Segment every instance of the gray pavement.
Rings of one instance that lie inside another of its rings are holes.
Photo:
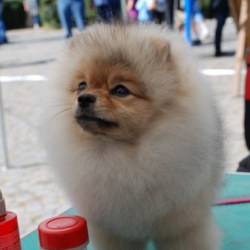
[[[70,206],[62,192],[54,182],[38,132],[41,104],[43,97],[42,86],[56,58],[66,45],[62,30],[41,30],[26,29],[8,31],[9,44],[0,46],[0,72],[8,151],[9,167],[7,171],[0,171],[0,185],[6,200],[8,210],[17,212],[19,218],[20,230],[22,236],[36,228],[41,221],[49,217],[59,214]],[[240,160],[247,155],[243,134],[243,96],[244,74],[242,80],[241,95],[236,98],[232,96],[233,74],[235,60],[234,56],[218,58],[213,57],[213,33],[210,38],[199,47],[193,47],[192,52],[198,57],[199,65],[209,79],[219,103],[225,126],[225,144],[227,156],[226,171],[235,171]],[[224,51],[235,51],[236,45],[236,32],[233,23],[229,20],[225,26],[223,46]],[[212,20],[208,22],[212,34],[216,23]],[[3,166],[3,154],[0,150],[0,167]],[[215,71],[219,69],[229,70],[225,74]],[[210,76],[218,72],[218,76]]]

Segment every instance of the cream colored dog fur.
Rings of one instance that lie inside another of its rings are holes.
[[[48,88],[47,108],[43,120],[43,135],[51,165],[60,184],[64,189],[77,212],[88,220],[90,235],[90,240],[94,250],[144,250],[149,241],[153,241],[156,250],[219,250],[219,233],[211,214],[211,208],[222,179],[223,152],[221,124],[212,94],[203,76],[199,73],[195,62],[189,54],[189,49],[179,35],[153,24],[144,25],[140,24],[94,24],[72,39],[72,43],[59,59]],[[80,96],[93,98],[82,105],[79,100]]]

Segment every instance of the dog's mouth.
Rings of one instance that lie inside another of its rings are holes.
[[[81,116],[77,116],[76,119],[77,123],[81,126],[86,130],[88,130],[92,131],[96,129],[96,127],[100,128],[101,129],[110,129],[118,127],[118,125],[116,122],[105,120],[107,119],[100,118],[95,116],[85,115],[79,115]]]

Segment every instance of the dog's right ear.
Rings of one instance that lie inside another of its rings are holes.
[[[72,49],[76,48],[76,44],[80,44],[80,40],[82,39],[82,34],[87,31],[84,30],[82,31],[78,34],[71,38],[70,39],[69,44],[69,48]]]
[[[170,53],[170,45],[168,41],[163,38],[159,37],[152,37],[150,38],[149,39],[149,43],[155,48],[158,55],[161,60],[161,61],[165,63],[169,61],[171,56]]]
[[[75,47],[76,42],[77,44],[78,37],[77,36],[73,38],[72,37],[69,44],[69,48],[72,49],[76,48]]]

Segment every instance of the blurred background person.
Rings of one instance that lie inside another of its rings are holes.
[[[165,0],[165,9],[164,11],[165,15],[165,19],[169,28],[172,29],[174,28],[174,9],[175,5],[174,7],[175,0]],[[176,0],[176,1],[180,2],[177,0]]]
[[[192,9],[194,1],[195,0],[184,0],[184,6],[185,18],[184,27],[185,33],[185,37],[188,43],[191,45],[192,41],[191,31],[192,19]]]
[[[201,40],[204,40],[209,37],[209,31],[207,26],[202,12],[200,8],[198,0],[185,0],[184,3],[185,21],[184,25],[185,29],[185,35],[187,42],[191,45],[199,45],[201,44]]]
[[[151,19],[156,23],[161,24],[165,19],[166,4],[166,0],[147,0],[148,8],[150,10],[151,14]]]
[[[73,17],[78,30],[80,31],[84,30],[85,26],[85,6],[83,0],[57,0],[57,6],[59,17],[61,24],[65,31],[65,37],[68,38],[72,36],[72,17]]]
[[[93,3],[97,10],[97,14],[98,18],[99,21],[110,22],[114,19],[115,20],[116,20],[120,19],[121,15],[121,5],[120,0],[93,0]]]
[[[135,7],[137,0],[128,0],[126,6],[127,11],[129,20],[137,20],[138,14],[138,12]]]
[[[229,14],[229,8],[228,1],[226,0],[212,0],[212,10],[217,21],[217,23],[215,31],[215,37],[214,41],[215,49],[215,56],[218,57],[226,55],[228,55],[228,53],[224,52],[221,51],[222,33],[225,22]]]
[[[29,13],[32,17],[33,23],[33,27],[36,29],[40,27],[41,25],[41,23],[39,13],[39,4],[38,0],[24,0],[23,2],[24,10]]]
[[[0,44],[3,44],[7,43],[6,30],[5,25],[3,21],[3,0],[0,0]]]
[[[194,23],[195,29],[197,32],[198,38],[202,41],[208,38],[210,34],[209,30],[207,25],[203,14],[200,7],[199,0],[194,0],[192,8],[192,18]]]
[[[139,22],[146,23],[152,21],[152,13],[149,9],[148,2],[147,0],[137,0],[135,7],[136,8],[138,12],[138,16],[137,18]]]

